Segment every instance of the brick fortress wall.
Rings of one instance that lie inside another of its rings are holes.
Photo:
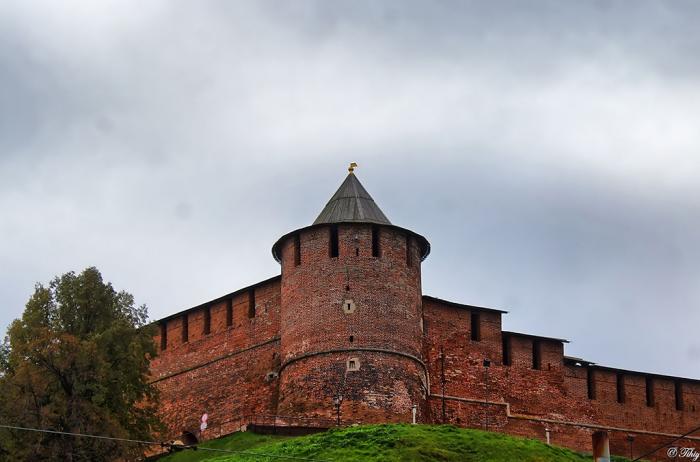
[[[187,432],[206,439],[235,431],[251,414],[334,419],[339,415],[333,399],[342,396],[339,412],[343,422],[410,422],[415,404],[419,423],[447,423],[535,438],[583,451],[591,451],[591,434],[598,429],[610,431],[612,453],[637,456],[700,424],[700,381],[608,368],[564,356],[564,340],[502,330],[502,311],[455,303],[421,295],[420,248],[411,233],[393,226],[347,223],[311,226],[285,236],[278,244],[282,274],[158,321],[161,330],[154,340],[161,350],[151,367],[152,379],[161,392],[161,413],[171,438]],[[209,414],[209,427],[202,435],[198,430],[202,413]],[[689,447],[700,445],[697,437],[676,444]],[[662,450],[655,458],[666,460]]]
[[[700,382],[602,367],[563,356],[564,340],[501,331],[501,312],[424,297],[425,337],[425,357],[430,370],[431,386],[430,404],[431,420],[436,423],[444,422],[546,440],[548,432],[551,443],[591,452],[591,434],[598,429],[610,430],[612,453],[620,455],[640,455],[699,425],[700,421]],[[700,438],[682,440],[676,445],[691,447],[700,445]],[[658,451],[657,460],[666,460],[665,451]],[[490,359],[490,367],[484,367],[484,359]]]
[[[316,259],[316,265],[325,268],[309,272],[297,271],[286,288],[279,276],[159,321],[162,330],[154,339],[162,352],[152,363],[152,378],[161,392],[161,414],[172,438],[187,432],[199,436],[199,418],[207,411],[210,427],[201,437],[210,438],[236,430],[245,416],[267,414],[336,417],[332,399],[339,391],[344,397],[341,407],[342,423],[361,422],[411,421],[411,405],[419,403],[418,422],[448,423],[546,440],[548,430],[551,443],[590,452],[592,433],[597,429],[610,430],[612,453],[623,455],[640,454],[699,424],[700,384],[696,381],[601,367],[563,356],[564,341],[501,330],[501,311],[457,304],[425,296],[419,306],[413,300],[419,292],[411,291],[405,304],[416,308],[411,312],[392,311],[404,286],[420,287],[419,268],[406,267],[405,238],[394,232],[381,232],[382,259],[355,253],[356,247],[371,252],[371,227],[339,227],[339,254],[346,256],[345,263],[328,255],[328,228],[311,229],[301,263],[289,273]],[[294,264],[294,238],[286,244],[282,265]],[[289,290],[289,309],[282,329],[282,302],[284,290]],[[349,296],[355,302],[355,312],[347,315],[340,306]],[[348,373],[347,359],[356,357],[361,370]],[[696,437],[677,444],[691,447],[700,444]],[[398,272],[394,278],[380,277],[392,267]],[[294,290],[295,284],[310,284],[308,289]],[[316,303],[314,310],[294,309]],[[377,352],[370,349],[390,350],[401,354]],[[373,305],[385,308],[372,314]],[[375,293],[386,294],[383,300],[377,299]],[[428,387],[423,364],[428,368]],[[666,460],[661,450],[657,460]],[[296,298],[306,293],[311,299]],[[312,316],[320,309],[324,316]]]
[[[234,431],[241,418],[253,414],[272,414],[276,412],[278,386],[276,372],[279,368],[280,277],[276,277],[160,321],[160,331],[155,340],[161,351],[151,364],[151,375],[160,392],[161,415],[168,428],[168,437],[177,437],[186,431],[199,437],[200,419],[205,411],[209,416],[209,429],[200,437],[207,438]]]

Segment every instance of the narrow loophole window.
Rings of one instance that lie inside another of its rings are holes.
[[[617,393],[617,402],[623,404],[625,403],[625,387],[624,374],[618,373],[616,377],[616,383],[617,383],[616,387]]]
[[[538,340],[534,340],[532,343],[532,369],[539,370],[541,369],[541,342]]]
[[[503,365],[507,366],[511,365],[511,347],[510,336],[506,335],[503,335],[502,340]]]
[[[683,394],[682,385],[681,381],[676,380],[674,383],[675,405],[676,409],[677,410],[681,411],[684,410]]]
[[[381,250],[380,245],[380,231],[379,226],[373,224],[372,229],[372,257],[380,257]]]
[[[592,400],[596,398],[596,392],[594,372],[592,368],[588,366],[587,371],[587,390],[588,398]]]
[[[331,258],[338,257],[339,253],[338,231],[338,227],[335,225],[330,226],[330,237],[329,254]]]
[[[160,325],[160,340],[161,350],[166,350],[167,346],[167,323],[163,321]]]
[[[203,334],[206,335],[210,334],[211,330],[211,308],[208,306],[204,308],[204,314],[203,312],[204,317],[203,322]]]
[[[352,334],[349,338],[349,342],[352,343],[353,343],[354,339],[354,337]]]
[[[476,312],[471,312],[471,341],[481,341],[481,330],[480,313]]]
[[[226,326],[230,328],[233,324],[233,307],[232,298],[228,298],[226,301]]]
[[[359,370],[360,364],[359,365],[359,360],[356,358],[351,358],[347,360],[347,362],[346,367],[348,371],[355,371]]]
[[[652,377],[648,376],[646,378],[646,404],[648,407],[652,407],[655,405],[654,386],[654,381]]]
[[[248,292],[248,317],[250,318],[254,318],[256,314],[256,308],[255,289],[249,289]]]
[[[188,342],[189,333],[188,330],[189,325],[188,322],[188,316],[189,315],[185,314],[182,317],[182,342],[184,343]]]
[[[413,266],[412,244],[413,240],[411,236],[407,234],[406,237],[406,265],[409,267]]]
[[[301,263],[301,246],[299,233],[294,236],[294,262],[295,266],[299,266]]]
[[[342,306],[343,310],[346,314],[350,314],[354,312],[356,308],[355,302],[351,299],[347,299],[343,301],[343,305]]]

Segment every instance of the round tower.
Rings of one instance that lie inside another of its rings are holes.
[[[281,264],[281,360],[278,414],[284,416],[323,417],[344,422],[411,422],[414,405],[419,423],[426,414],[427,372],[422,353],[423,335],[421,279],[421,262],[429,252],[429,243],[425,238],[411,231],[392,225],[357,179],[351,166],[348,176],[312,225],[289,233],[278,240],[273,247],[273,255]]]

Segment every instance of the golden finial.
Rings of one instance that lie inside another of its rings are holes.
[[[349,167],[348,169],[349,173],[353,173],[355,168],[359,165],[358,164],[354,162],[351,162]]]

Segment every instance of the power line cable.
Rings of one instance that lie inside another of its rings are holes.
[[[4,425],[0,424],[0,428],[3,428],[16,430],[37,432],[42,433],[46,433],[89,438],[127,442],[148,445],[168,445],[168,443],[157,442],[153,441],[139,440],[123,438],[111,437],[99,435],[82,434],[78,433],[59,431],[44,429],[38,429],[34,428]]]
[[[97,439],[108,440],[147,445],[155,445],[167,448],[182,450],[189,449],[223,453],[238,454],[248,456],[293,460],[316,462],[333,462],[329,460],[309,458],[293,456],[278,455],[274,454],[257,452],[214,448],[186,445],[182,445],[173,443],[152,441],[113,437],[99,435],[85,434],[44,429],[15,426],[0,424],[0,428],[15,430],[36,432]]]
[[[660,446],[649,452],[645,453],[645,454],[634,459],[632,462],[640,461],[642,459],[654,453],[659,450],[671,445],[675,442],[698,431],[700,431],[700,427],[697,427],[678,437],[677,437],[670,441]]]

